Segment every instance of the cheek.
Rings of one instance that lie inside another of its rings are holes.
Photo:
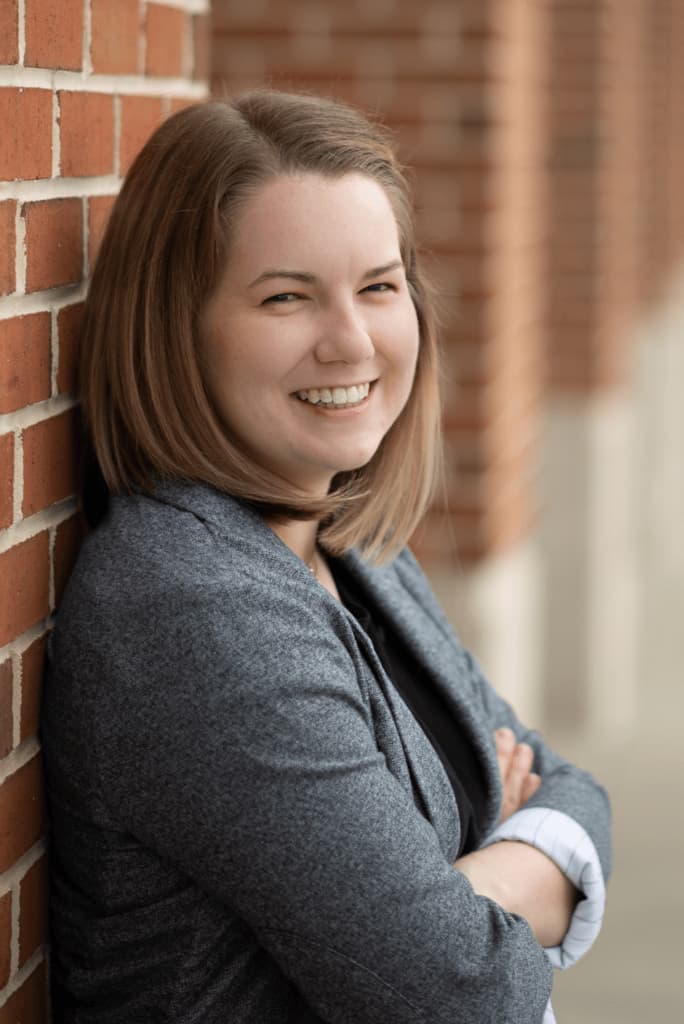
[[[417,371],[420,343],[420,338],[418,322],[414,312],[413,322],[410,329],[405,332],[403,350],[403,398],[402,407],[408,401],[414,386]]]
[[[392,333],[392,342],[397,364],[402,373],[412,381],[415,374],[419,349],[419,329],[417,317],[412,303],[410,303],[410,309],[406,310],[401,318],[398,318]]]
[[[241,401],[244,385],[240,387],[240,381],[245,381],[249,375],[242,364],[239,349],[228,341],[223,330],[216,330],[207,334],[204,353],[205,363],[205,381],[207,390],[215,410],[224,424],[234,430],[236,418],[240,418]]]
[[[207,336],[205,352],[208,387],[217,396],[233,394],[238,395],[258,381],[259,375],[258,355],[259,349],[258,344],[245,344],[243,340],[247,335],[238,325],[223,324]]]

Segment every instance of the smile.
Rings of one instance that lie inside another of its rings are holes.
[[[358,404],[367,398],[371,386],[370,381],[349,387],[317,388],[301,390],[296,393],[299,400],[315,405],[330,407],[343,407]]]

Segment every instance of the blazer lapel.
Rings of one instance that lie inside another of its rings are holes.
[[[460,845],[460,823],[454,793],[440,759],[416,719],[387,675],[367,635],[351,613],[344,611],[348,615],[360,649],[373,675],[381,694],[378,707],[374,709],[375,731],[378,745],[386,757],[388,768],[407,788],[411,789],[423,813],[433,826],[446,856],[453,860]]]
[[[500,798],[500,781],[493,738],[485,731],[473,705],[470,688],[464,678],[465,662],[462,648],[425,580],[418,594],[394,563],[386,567],[371,567],[354,551],[345,557],[345,563],[394,629],[401,635],[427,676],[439,690],[470,741],[481,763],[489,798],[482,832],[487,833],[496,821]],[[441,799],[438,793],[442,786],[436,786],[434,767],[423,758],[418,762],[412,757],[414,746],[407,744],[407,757],[412,758],[412,768],[422,792],[428,790],[428,802]],[[407,715],[415,729],[419,727],[392,685],[386,697],[395,711],[398,700],[403,707],[402,729],[410,732],[410,726],[403,721]],[[451,786],[439,760],[435,754],[445,783],[453,797]]]

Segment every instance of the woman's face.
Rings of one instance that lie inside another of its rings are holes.
[[[369,461],[408,400],[415,374],[419,337],[417,317],[405,280],[396,221],[386,193],[373,179],[353,173],[333,180],[315,174],[279,177],[261,187],[245,204],[238,219],[225,272],[207,305],[203,320],[209,390],[221,418],[233,436],[255,461],[309,494],[325,494],[335,473],[363,466]]]

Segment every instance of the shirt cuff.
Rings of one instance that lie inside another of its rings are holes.
[[[552,1006],[551,1002],[549,999],[545,1012],[543,1019],[542,1024],[556,1024],[556,1020]]]
[[[605,884],[598,854],[591,838],[578,822],[563,812],[551,809],[532,807],[517,811],[490,833],[483,845],[503,840],[521,841],[538,848],[553,860],[560,869],[584,896],[577,904],[562,944],[545,950],[553,966],[562,970],[570,967],[588,951],[599,933],[605,906]]]

